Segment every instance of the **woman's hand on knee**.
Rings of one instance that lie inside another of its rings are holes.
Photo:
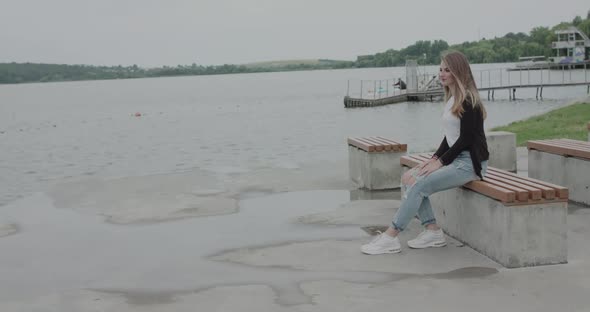
[[[433,159],[425,161],[424,161],[418,164],[415,168],[416,170],[420,170],[430,163],[432,160]]]
[[[423,168],[421,168],[418,174],[420,176],[426,176],[435,171],[439,169],[443,166],[439,159],[433,159],[429,161],[428,162]]]

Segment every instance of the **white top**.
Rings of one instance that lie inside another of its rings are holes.
[[[443,130],[445,136],[449,147],[453,146],[459,137],[460,133],[460,118],[455,115],[450,111],[454,103],[454,98],[452,95],[447,102],[445,106],[444,111],[442,116]]]

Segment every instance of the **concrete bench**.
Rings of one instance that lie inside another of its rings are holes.
[[[488,165],[500,169],[506,170],[512,172],[517,172],[516,141],[516,134],[511,132],[501,131],[491,131],[486,133],[487,144],[490,154],[489,156]]]
[[[568,189],[564,187],[537,180],[519,176],[504,170],[489,167],[484,181],[472,181],[463,186],[434,194],[430,196],[437,222],[447,234],[453,237],[508,268],[567,263],[567,211]],[[400,162],[405,171],[430,158],[432,154],[420,154],[401,157]]]
[[[349,172],[351,180],[357,187],[372,190],[394,189],[400,187],[401,169],[398,165],[400,157],[406,154],[407,148],[407,144],[403,144],[383,137],[358,137],[356,138],[348,138],[349,160]]]
[[[590,206],[590,142],[565,139],[556,139],[552,140],[527,141],[528,155],[528,168],[529,176],[541,180],[566,186],[570,191],[569,199],[573,201],[585,204]]]

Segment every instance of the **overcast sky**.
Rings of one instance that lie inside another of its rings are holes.
[[[509,32],[529,32],[534,26],[552,26],[562,21],[571,21],[577,14],[585,18],[590,6],[589,0],[501,0],[487,1],[465,0],[408,0],[404,1],[388,0],[159,0],[0,0],[0,62],[34,62],[75,64],[159,66],[196,63],[206,65],[230,63],[234,64],[271,60],[319,58],[354,60],[357,55],[370,54],[390,49],[400,49],[419,40],[443,39],[451,44],[503,35]]]

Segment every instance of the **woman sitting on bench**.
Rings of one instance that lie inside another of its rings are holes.
[[[402,203],[387,231],[382,233],[369,243],[360,247],[363,253],[372,255],[388,253],[397,253],[401,251],[401,245],[398,238],[398,234],[405,229],[412,218],[417,215],[425,229],[414,239],[407,241],[408,246],[413,248],[441,247],[446,245],[444,234],[436,222],[428,195],[445,190],[461,186],[473,180],[482,179],[486,172],[489,155],[484,130],[484,120],[486,116],[486,111],[482,103],[468,62],[465,56],[459,52],[451,52],[442,56],[439,73],[439,77],[444,88],[446,103],[442,117],[444,137],[440,146],[431,159],[406,172],[402,178],[402,185],[404,192]]]

